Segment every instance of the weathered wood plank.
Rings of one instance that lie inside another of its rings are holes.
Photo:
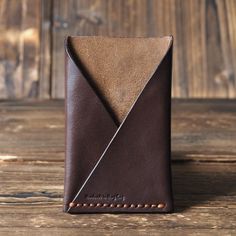
[[[134,0],[79,0],[59,1],[36,0],[33,5],[30,0],[0,0],[0,7],[0,50],[0,98],[8,98],[15,99],[28,97],[45,98],[64,98],[64,37],[69,34],[84,35],[133,36],[139,37],[148,36],[159,36],[169,34],[174,35],[175,40],[173,74],[173,97],[192,98],[236,98],[236,29],[236,0],[184,0]]]
[[[25,235],[29,234],[38,235],[70,235],[78,232],[82,235],[174,235],[192,234],[196,235],[236,235],[236,180],[235,135],[236,113],[235,100],[174,100],[172,106],[172,154],[173,158],[172,173],[175,210],[173,214],[98,214],[69,215],[62,212],[64,165],[64,114],[63,101],[22,102],[24,101],[12,102],[5,101],[0,103],[0,217],[0,234],[9,235]]]
[[[135,1],[131,0],[95,0],[77,1],[73,0],[67,1],[59,0],[55,2],[54,11],[53,47],[52,98],[64,98],[64,63],[62,59],[64,54],[63,43],[64,37],[69,34],[76,35],[98,35],[136,37],[153,36],[158,36],[171,34],[175,37],[174,54],[173,79],[173,96],[185,98],[189,97],[194,98],[236,98],[236,24],[234,24],[236,17],[236,0],[184,0],[139,0]]]
[[[179,100],[173,100],[172,109],[172,156],[173,160],[218,161],[224,162],[227,161],[236,161],[236,147],[235,143],[236,137],[236,100],[229,101],[223,100],[209,100],[205,101],[197,100],[185,101]],[[62,161],[64,158],[64,112],[63,101],[46,101],[42,102],[4,102],[0,103],[0,159],[5,159],[23,161],[30,161],[34,160],[43,161],[54,160]]]
[[[135,236],[148,235],[153,236],[174,235],[178,236],[187,235],[212,235],[216,236],[229,235],[234,235],[236,230],[224,229],[200,229],[196,230],[190,229],[175,228],[163,229],[159,232],[155,229],[150,229],[147,233],[144,228],[140,228],[140,229],[134,226],[134,229],[129,229],[125,228],[125,232],[120,228],[124,228],[126,226],[117,225],[112,222],[113,228],[111,228],[111,224],[105,229],[107,230],[95,229],[92,233],[89,229],[67,228],[49,228],[45,229],[39,228],[32,228],[14,227],[14,231],[9,227],[5,227],[1,228],[4,235],[8,236],[17,235],[36,235],[34,236],[43,235],[52,235],[54,234],[58,236],[66,236],[77,235],[79,230],[79,236],[88,236],[93,235],[91,236],[110,235],[119,235],[123,234],[124,235]]]
[[[216,209],[221,208],[236,208],[236,188],[235,184],[236,178],[236,163],[203,163],[199,164],[194,162],[176,163],[174,162],[172,166],[173,174],[173,182],[175,199],[176,211],[181,212],[188,208],[194,209],[203,208],[212,208]],[[34,161],[29,163],[21,162],[7,162],[2,161],[0,165],[1,172],[0,175],[2,190],[1,188],[0,201],[2,206],[9,204],[13,206],[23,204],[28,206],[33,205],[37,206],[50,204],[61,205],[62,201],[64,164],[63,162],[57,162],[47,161],[43,162],[39,161]],[[210,184],[212,188],[208,188]]]
[[[178,160],[182,159],[187,160],[196,160],[209,161],[213,160],[224,161],[235,161],[236,147],[235,145],[236,135],[236,118],[235,114],[236,110],[236,101],[234,100],[228,103],[226,100],[207,100],[203,101],[195,100],[185,100],[184,102],[174,100],[172,107],[172,148],[173,158]]]
[[[0,70],[0,98],[13,98],[34,97],[38,97],[39,69],[39,52],[40,42],[39,38],[40,20],[40,0],[35,0],[33,5],[31,0],[18,1],[16,0],[7,1],[9,0],[0,0],[0,13],[1,17],[0,26]]]
[[[40,37],[40,58],[39,79],[40,77],[39,84],[39,98],[45,98],[47,99],[51,97],[51,75],[52,57],[51,59],[52,53],[52,27],[53,27],[52,23],[53,5],[53,1],[51,0],[41,0],[41,16]]]
[[[95,232],[108,234],[114,231],[121,234],[130,232],[131,235],[141,233],[150,233],[171,235],[174,231],[174,229],[178,229],[177,233],[186,232],[193,233],[197,230],[199,232],[229,234],[235,232],[236,222],[236,185],[234,184],[236,180],[236,164],[208,163],[204,163],[198,164],[193,162],[179,163],[173,163],[173,181],[176,211],[172,214],[133,214],[111,215],[107,214],[97,215],[70,215],[62,213],[63,170],[63,163],[55,163],[51,162],[45,163],[35,162],[30,164],[28,163],[0,163],[0,170],[1,187],[0,194],[0,232],[10,233],[14,230],[24,231],[28,230],[33,232],[36,230],[49,236],[48,228],[63,232],[67,231],[72,232],[76,229],[85,234]],[[14,226],[8,227],[9,221],[11,223],[13,218]]]

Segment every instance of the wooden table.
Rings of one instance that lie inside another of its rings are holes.
[[[71,215],[62,213],[64,149],[64,116],[63,101],[21,102],[0,102],[0,109],[0,235],[61,235],[65,236],[74,234],[79,235],[168,235],[200,235],[204,234],[223,235],[236,235],[236,101],[214,100],[174,100],[172,108],[172,137],[173,181],[176,211],[172,214],[109,214]]]

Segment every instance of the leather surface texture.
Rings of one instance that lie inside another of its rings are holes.
[[[65,41],[65,56],[66,76],[65,80],[66,98],[65,105],[66,121],[66,148],[63,210],[68,213],[132,213],[173,212],[173,203],[171,173],[171,128],[170,124],[171,112],[171,84],[173,36],[157,38],[124,38],[93,36],[69,36]]]

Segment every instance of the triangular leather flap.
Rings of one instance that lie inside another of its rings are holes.
[[[141,91],[124,119],[86,180],[74,198],[68,212],[110,212],[115,211],[124,212],[132,210],[137,212],[156,211],[168,212],[172,210],[172,195],[171,184],[170,161],[170,114],[171,92],[172,41],[169,37],[169,44],[162,59]]]
[[[118,124],[122,122],[139,94],[151,76],[163,57],[170,43],[170,37],[156,38],[128,38],[98,37],[84,36],[82,37],[71,37],[70,42],[73,49],[74,55],[83,67],[87,74],[87,78],[94,86],[100,97],[104,102]]]

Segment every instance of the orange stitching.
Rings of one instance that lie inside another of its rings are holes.
[[[149,204],[123,204],[117,203],[119,204],[109,203],[111,204],[105,203],[76,203],[72,202],[69,204],[71,208],[79,207],[82,208],[116,208],[138,208],[136,209],[145,208],[154,208],[163,209],[166,205],[165,203]]]

